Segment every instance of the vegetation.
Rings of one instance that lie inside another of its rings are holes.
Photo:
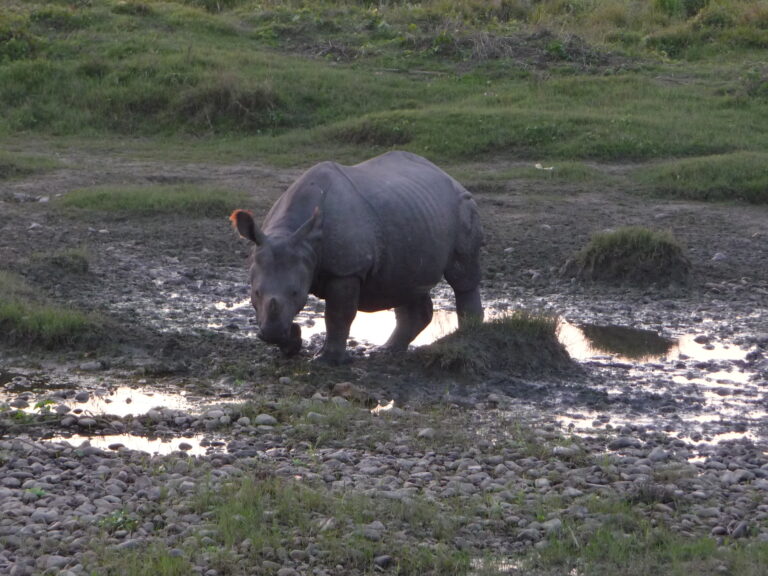
[[[193,217],[219,214],[225,216],[237,207],[247,201],[247,194],[185,185],[168,185],[166,186],[119,186],[97,187],[75,190],[60,199],[61,204],[68,207],[118,214],[122,216],[141,216],[179,214]]]
[[[421,347],[415,352],[416,361],[428,367],[471,375],[482,375],[497,371],[515,375],[550,374],[577,370],[563,346],[557,339],[556,331],[558,319],[553,316],[538,315],[523,311],[517,311],[512,314],[486,322],[472,323],[427,346]]]
[[[764,0],[612,0],[608,2],[543,0],[385,2],[274,0],[97,0],[70,4],[37,0],[9,3],[0,20],[0,138],[13,139],[26,134],[73,139],[77,144],[96,138],[144,155],[160,149],[170,157],[267,158],[274,162],[303,163],[322,158],[358,159],[393,147],[406,148],[444,163],[497,157],[576,164],[582,160],[619,161],[720,155],[751,159],[767,147],[768,77],[758,51],[768,46],[768,3]],[[702,196],[743,197],[762,202],[751,179],[745,190],[721,187]],[[523,177],[559,177],[559,170],[531,172]],[[588,171],[572,169],[569,177],[588,177]],[[711,170],[730,170],[726,163],[717,163]],[[125,136],[144,138],[125,143]]]
[[[567,268],[568,272],[574,272],[583,279],[616,283],[630,283],[644,285],[661,282],[685,284],[688,280],[691,266],[681,246],[669,232],[655,231],[647,228],[634,226],[595,234],[586,247],[581,250]]]
[[[399,574],[465,574],[469,566],[469,555],[449,545],[457,527],[452,517],[441,514],[437,503],[415,498],[408,502],[378,499],[360,494],[341,495],[295,481],[271,477],[256,480],[246,477],[237,480],[223,493],[204,492],[200,497],[201,511],[212,511],[220,548],[220,561],[223,567],[234,561],[226,554],[246,539],[250,540],[251,563],[276,559],[275,551],[284,545],[287,533],[292,535],[292,545],[302,548],[312,540],[326,551],[332,564],[346,572],[373,571],[373,560],[383,549],[391,553]],[[430,546],[416,547],[397,540],[397,531],[419,534],[423,542],[430,542]],[[366,526],[376,520],[382,523],[383,528],[375,537],[366,534]]]
[[[22,279],[11,273],[0,270],[0,341],[10,344],[31,347],[54,348],[72,346],[79,343],[97,340],[98,321],[92,316],[66,307],[48,303],[34,296],[30,288],[25,285]]]
[[[58,167],[58,163],[49,157],[14,154],[2,151],[0,151],[0,181],[6,179],[17,177],[25,176],[39,172],[50,170]]]
[[[553,535],[547,545],[529,559],[529,567],[552,569],[556,567],[559,573],[581,573],[607,576],[619,572],[631,576],[644,576],[662,573],[666,576],[682,576],[692,573],[705,574],[728,573],[756,576],[763,573],[768,551],[768,547],[755,543],[729,547],[718,546],[715,540],[707,537],[687,538],[673,532],[663,526],[656,526],[630,502],[614,498],[604,499],[598,498],[586,504],[602,513],[604,523],[588,536],[579,535],[579,526],[570,526],[558,534]]]
[[[739,152],[736,153],[672,161],[640,169],[637,178],[656,194],[666,196],[696,200],[741,200],[757,204],[768,204],[768,155],[754,152]]]

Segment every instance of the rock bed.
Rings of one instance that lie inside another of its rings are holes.
[[[511,413],[516,400],[494,395],[474,411],[436,418],[396,408],[374,415],[338,396],[330,399],[318,395],[291,405],[266,402],[264,412],[248,417],[227,406],[187,417],[212,431],[226,427],[229,433],[228,451],[193,458],[181,452],[156,457],[123,448],[112,451],[20,437],[0,440],[0,570],[13,576],[31,574],[86,574],[99,567],[99,550],[134,550],[158,541],[173,554],[190,559],[195,573],[216,576],[216,562],[198,551],[201,538],[213,545],[220,541],[210,513],[193,511],[202,489],[218,490],[222,484],[240,476],[281,478],[286,482],[299,481],[331,495],[364,494],[374,498],[407,503],[417,498],[433,502],[444,516],[462,519],[451,544],[479,556],[490,553],[503,559],[546,544],[567,523],[584,539],[605,522],[605,515],[589,506],[593,498],[628,500],[653,522],[684,535],[768,541],[768,447],[744,440],[715,444],[695,444],[664,435],[652,427],[628,427],[581,436],[568,436],[560,427],[539,421],[533,414]],[[255,553],[245,543],[232,550],[238,573],[323,574],[336,573],[311,535],[296,551],[287,537],[284,549]],[[398,550],[383,535],[403,527],[376,520],[361,526],[348,526],[374,538],[377,530],[383,546],[376,558],[397,561]],[[157,425],[172,428],[177,412],[160,410],[148,417]],[[330,432],[329,440],[318,446],[302,439],[307,430]],[[338,430],[328,411],[342,410],[346,421]]]

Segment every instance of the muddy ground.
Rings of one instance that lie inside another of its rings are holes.
[[[764,353],[768,337],[768,210],[762,206],[711,204],[646,198],[614,180],[602,186],[525,179],[478,187],[476,194],[486,232],[484,298],[490,307],[554,312],[573,324],[614,325],[652,330],[667,338],[696,338],[704,344],[690,359],[669,358],[670,363],[629,363],[602,358],[583,357],[586,374],[563,381],[530,383],[501,375],[469,388],[455,384],[462,394],[483,396],[490,385],[519,398],[520,402],[562,411],[604,410],[654,416],[660,407],[674,419],[678,412],[708,412],[720,433],[733,426],[764,433],[766,401]],[[245,261],[249,247],[230,230],[225,213],[206,218],[132,218],[62,210],[56,199],[74,189],[102,184],[198,184],[247,192],[254,200],[249,207],[263,214],[301,170],[280,170],[256,163],[232,165],[177,165],[131,160],[109,155],[74,153],[59,156],[64,167],[47,174],[0,183],[0,253],[3,266],[24,274],[43,293],[83,309],[99,311],[114,324],[114,347],[85,355],[106,367],[147,370],[205,380],[231,372],[251,378],[299,371],[320,341],[315,335],[304,358],[287,363],[253,337],[253,315],[243,301],[247,296]],[[691,286],[611,287],[583,284],[559,274],[564,262],[596,232],[625,225],[641,225],[671,231],[685,246],[694,268]],[[375,374],[378,364],[361,358],[346,375],[377,398],[416,402],[435,397],[433,387],[445,389],[445,382],[412,382],[385,362],[392,384],[383,386]],[[88,273],[73,273],[49,264],[41,255],[84,246],[90,263]],[[53,367],[76,366],[84,361],[82,351],[45,354],[33,361]],[[4,369],[33,367],[32,359],[12,350],[3,350]],[[701,383],[709,372],[726,383],[713,383],[726,405],[711,403]],[[671,423],[685,433],[704,430],[697,421]],[[472,166],[484,174],[509,167],[509,162]],[[597,166],[615,178],[632,166]],[[442,291],[440,305],[450,305],[450,295]],[[675,377],[691,380],[691,385],[681,385]]]
[[[768,207],[687,202],[649,198],[617,182],[632,166],[595,166],[612,178],[599,185],[564,183],[552,179],[507,181],[475,189],[485,232],[483,297],[494,313],[520,308],[555,313],[572,325],[616,326],[653,331],[671,342],[668,352],[629,357],[609,350],[569,348],[580,364],[576,371],[532,377],[500,373],[469,380],[457,374],[413,371],[411,364],[377,356],[373,346],[361,340],[352,344],[357,356],[351,365],[331,370],[308,363],[321,338],[312,336],[301,356],[287,361],[255,338],[253,314],[243,302],[247,297],[245,261],[249,247],[231,231],[225,213],[204,218],[162,217],[129,218],[62,209],[57,199],[74,189],[102,184],[195,184],[247,192],[256,214],[263,213],[300,172],[253,163],[232,165],[182,164],[130,160],[111,154],[69,152],[60,154],[61,169],[0,184],[0,264],[23,275],[32,286],[55,301],[102,314],[105,327],[101,345],[85,350],[27,351],[0,347],[0,376],[4,403],[16,399],[26,388],[14,388],[13,377],[31,382],[35,392],[25,397],[30,405],[50,387],[93,394],[125,387],[183,393],[192,399],[185,411],[204,413],[213,403],[252,398],[274,401],[290,397],[330,396],[337,383],[350,381],[361,405],[388,404],[418,411],[437,405],[459,410],[476,423],[498,416],[500,410],[533,424],[545,422],[564,433],[646,436],[657,433],[681,440],[695,458],[719,442],[734,442],[765,459],[768,428]],[[625,225],[641,225],[671,231],[685,246],[694,270],[690,286],[653,285],[649,287],[586,285],[561,274],[562,264],[596,232]],[[4,437],[46,438],[81,431],[74,418],[38,426],[5,428]],[[86,248],[90,264],[87,273],[57,267],[45,255],[70,248]],[[100,433],[125,432],[126,425],[106,407],[88,429]],[[247,440],[227,438],[226,427],[202,445],[238,454]],[[164,434],[191,437],[188,419],[180,427],[164,426]],[[508,161],[474,166],[482,174],[509,167]],[[304,320],[306,337],[321,305],[316,303]],[[437,295],[441,306],[450,307],[450,295],[440,288]],[[130,430],[141,435],[141,425]]]

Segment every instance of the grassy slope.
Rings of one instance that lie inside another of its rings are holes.
[[[303,2],[277,1],[182,2],[95,0],[89,3],[15,2],[0,21],[0,133],[90,137],[144,136],[224,155],[256,155],[292,161],[336,155],[359,158],[393,147],[406,148],[444,162],[503,156],[525,159],[631,161],[764,150],[768,142],[768,78],[749,50],[768,44],[768,9],[765,2],[732,2],[733,23],[723,25],[712,6],[691,18],[673,2],[637,2],[571,3],[580,9],[567,11],[557,2],[543,2],[526,9],[524,3],[445,2],[435,0],[414,5],[391,2],[376,9],[363,2]],[[674,56],[696,58],[696,62],[669,61],[663,49],[676,34]],[[574,39],[573,30],[596,42],[608,42],[602,52]],[[705,58],[714,43],[729,61],[724,65]]]

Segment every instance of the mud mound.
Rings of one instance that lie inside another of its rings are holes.
[[[682,247],[670,232],[660,232],[641,227],[625,227],[612,231],[599,233],[594,235],[587,246],[566,263],[562,270],[564,275],[575,276],[582,280],[619,284],[633,284],[643,286],[654,284],[688,284],[690,274],[691,264]]]
[[[540,316],[520,312],[490,322],[472,324],[417,350],[414,356],[427,369],[471,375],[487,375],[493,373],[528,377],[578,372],[578,364],[574,362],[556,336],[557,318],[549,316]]]

